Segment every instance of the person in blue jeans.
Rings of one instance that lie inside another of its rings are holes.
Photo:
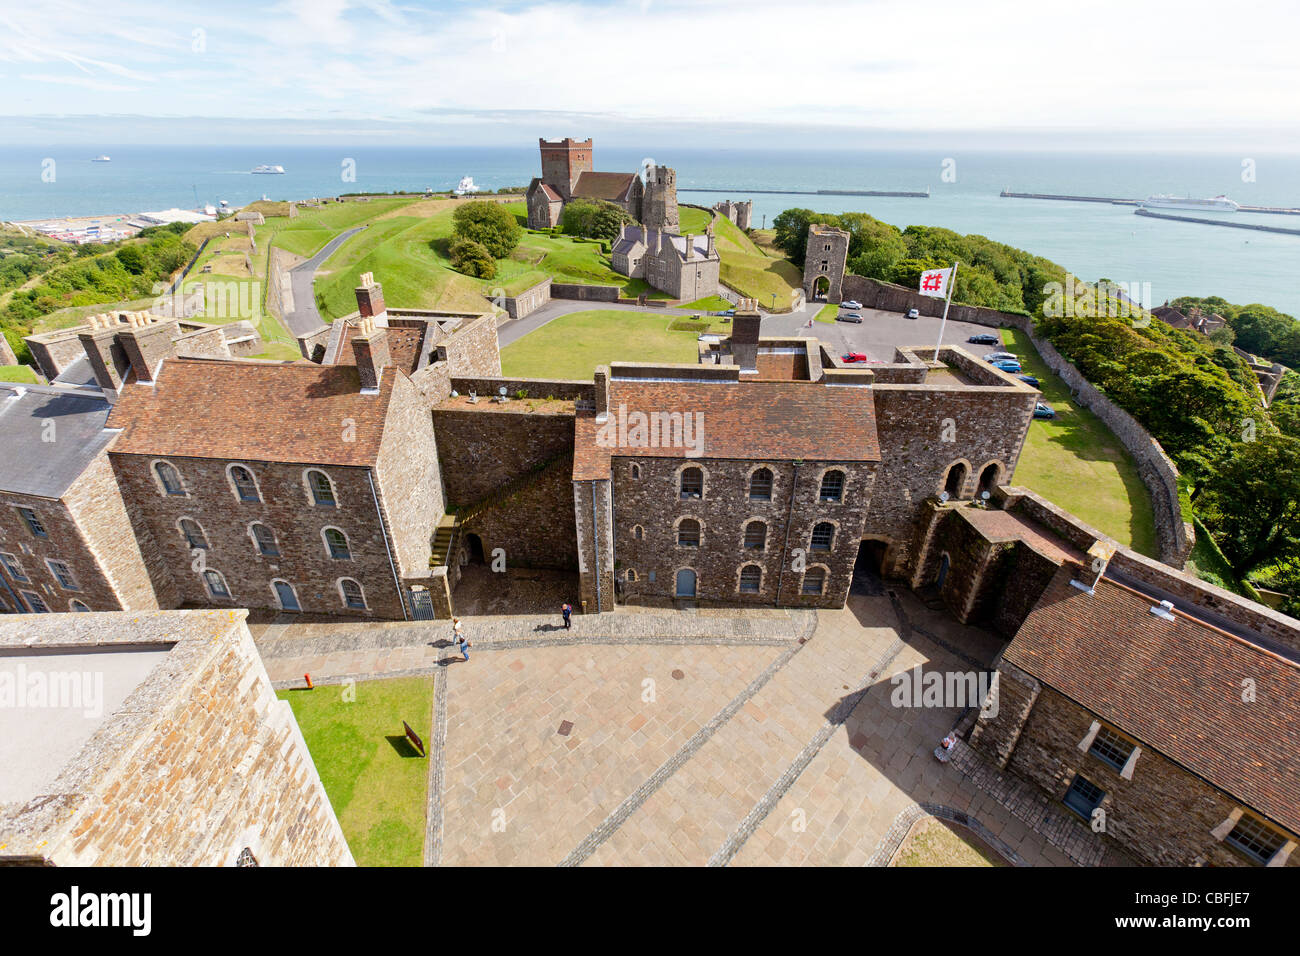
[[[562,606],[562,615],[565,629],[571,629],[571,621],[570,621],[572,610],[571,605],[566,602]]]
[[[473,645],[465,638],[463,634],[460,634],[457,639],[457,646],[461,653],[464,661],[468,663],[469,657],[468,648]]]

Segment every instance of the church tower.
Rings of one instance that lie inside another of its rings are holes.
[[[542,171],[541,182],[556,190],[566,202],[571,198],[574,187],[581,173],[593,170],[592,151],[592,139],[577,141],[571,138],[550,142],[543,138],[539,140]]]
[[[674,234],[678,233],[680,228],[675,179],[675,170],[667,167],[653,166],[646,168],[646,178],[642,202],[642,221],[648,229],[664,230]]]

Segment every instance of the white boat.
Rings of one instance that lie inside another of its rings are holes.
[[[254,174],[285,174],[284,166],[279,165],[261,164],[255,167],[250,171]]]
[[[479,192],[479,188],[475,185],[472,177],[468,176],[462,178],[454,191],[454,195],[461,196],[471,193]]]
[[[1188,197],[1179,197],[1161,194],[1148,197],[1141,205],[1145,208],[1157,208],[1178,209],[1217,212],[1235,212],[1239,210],[1239,204],[1223,195],[1208,199],[1195,199]]]
[[[111,162],[111,157],[107,155],[101,155],[92,159],[92,162],[99,163],[106,163]]]

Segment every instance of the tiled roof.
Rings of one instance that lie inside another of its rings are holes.
[[[610,381],[610,421],[618,424],[621,405],[629,427],[634,412],[699,415],[700,433],[690,435],[700,453],[691,455],[685,443],[660,442],[658,447],[639,447],[621,443],[616,430],[601,432],[593,415],[579,415],[575,420],[575,480],[609,477],[611,455],[644,457],[837,461],[878,461],[880,457],[872,395],[869,389],[841,388],[806,382],[754,382],[726,383]]]
[[[1071,567],[1065,566],[1057,574],[1004,653],[1004,658],[1130,735],[1291,830],[1300,833],[1300,665],[1179,612],[1171,622],[1149,613],[1155,600],[1103,578],[1092,597],[1070,585]],[[1255,700],[1243,702],[1243,681],[1253,681]],[[1142,775],[1140,759],[1135,775]]]
[[[1041,525],[1005,510],[967,506],[953,510],[989,540],[1019,539],[1058,563],[1073,560],[1083,563],[1086,559],[1084,553],[1069,542],[1050,533]]]
[[[424,328],[389,326],[386,334],[390,355],[390,363],[408,374],[416,371],[421,345],[425,332]],[[356,326],[348,321],[343,332],[343,338],[337,360],[334,364],[356,366],[356,357],[352,347],[352,340],[357,332]]]
[[[262,461],[297,462],[363,466],[375,463],[397,371],[389,369],[382,377],[378,394],[362,395],[355,365],[278,364],[174,358],[164,361],[156,385],[129,385],[124,389],[110,417],[107,427],[124,429],[111,453]]]
[[[574,198],[599,199],[609,201],[618,201],[626,199],[634,181],[638,175],[634,173],[618,173],[583,171],[571,191]]]

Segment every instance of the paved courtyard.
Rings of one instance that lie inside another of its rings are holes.
[[[268,669],[278,686],[300,686],[307,671],[317,683],[423,673],[435,684],[425,858],[429,865],[884,865],[916,817],[928,812],[969,826],[1016,863],[1034,865],[1108,862],[1088,828],[1068,819],[967,750],[949,765],[938,764],[931,751],[959,717],[959,709],[892,707],[890,677],[910,668],[968,671],[986,666],[1001,645],[992,635],[956,624],[907,593],[874,588],[837,611],[620,609],[610,614],[575,618],[571,633],[558,628],[558,615],[467,616],[472,659],[464,663],[449,645],[447,622],[354,624],[282,618],[252,627]]]
[[[856,310],[864,318],[861,324],[838,322],[831,324],[814,322],[811,328],[805,328],[806,323],[827,303],[817,302],[807,305],[802,312],[764,315],[760,334],[767,336],[806,336],[818,338],[839,355],[851,351],[863,352],[870,359],[887,363],[894,361],[894,351],[897,346],[934,345],[938,341],[941,318],[924,315],[911,321],[899,313],[867,308]],[[943,344],[963,346],[978,356],[996,349],[992,346],[971,345],[966,340],[972,335],[998,331],[989,327],[949,320],[944,327]]]

